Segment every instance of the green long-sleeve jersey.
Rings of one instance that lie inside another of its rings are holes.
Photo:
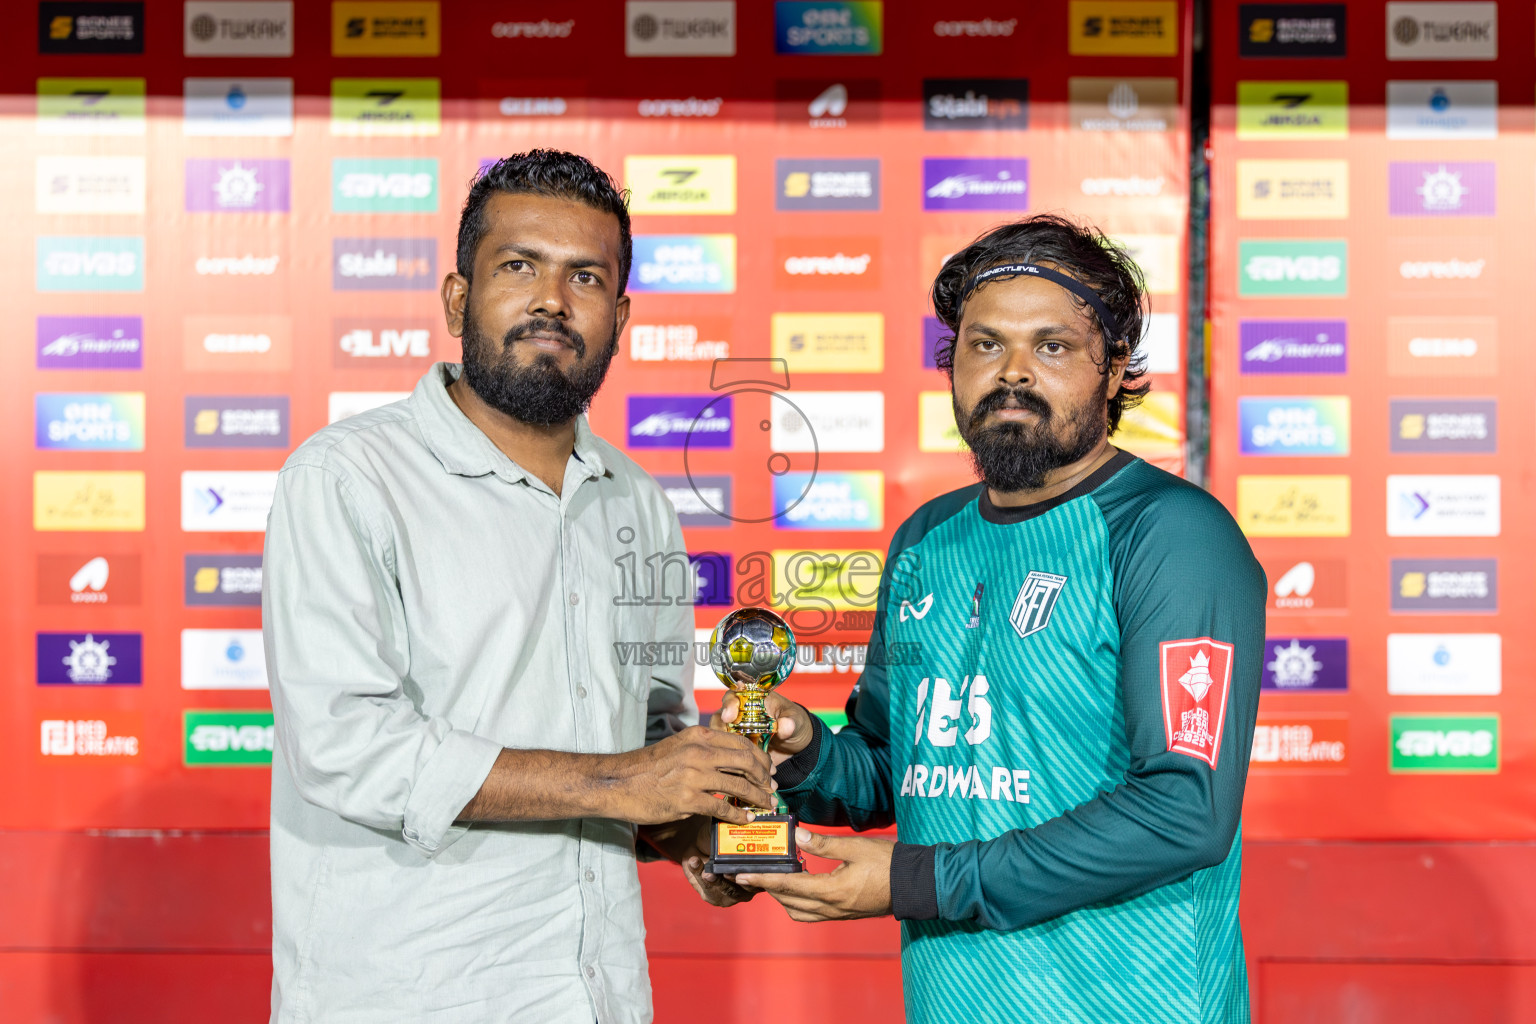
[[[900,919],[907,1018],[915,1022],[1246,1022],[1249,998],[1238,916],[1241,805],[1260,687],[1266,590],[1262,571],[1234,520],[1208,493],[1123,452],[1055,500],[1017,508],[995,507],[979,484],[924,504],[895,534],[882,578],[867,663],[847,707],[849,722],[837,735],[817,724],[811,746],[777,769],[780,792],[803,822],[868,828],[898,825],[891,879],[894,914]]]

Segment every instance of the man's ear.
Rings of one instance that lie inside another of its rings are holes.
[[[1111,357],[1110,361],[1108,379],[1108,395],[1112,398],[1118,395],[1131,355],[1131,348],[1128,342],[1122,341],[1119,346],[1121,353]]]
[[[631,308],[630,297],[626,294],[616,299],[615,312],[615,324],[614,333],[615,341],[622,333],[630,316]]]
[[[445,276],[441,285],[440,294],[448,333],[454,337],[463,337],[465,313],[467,307],[470,286],[468,280],[454,271]]]

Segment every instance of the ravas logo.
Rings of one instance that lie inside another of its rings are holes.
[[[1494,81],[1435,81],[1408,80],[1386,82],[1387,112],[1386,135],[1389,140],[1415,140],[1492,139],[1498,136],[1498,83]]]
[[[144,239],[140,236],[39,236],[35,242],[37,290],[41,292],[142,292],[144,287]]]
[[[118,451],[144,451],[145,396],[143,392],[117,392],[113,393],[39,393],[35,395],[35,443],[38,450]]]
[[[1497,773],[1500,766],[1500,717],[1496,715],[1393,715],[1390,719],[1390,771],[1394,773]]]
[[[1498,611],[1498,561],[1490,558],[1392,558],[1391,563],[1391,610],[1395,613],[1457,614],[1464,613],[1493,613]]]
[[[1348,640],[1341,638],[1284,637],[1266,639],[1264,673],[1261,679],[1261,692],[1344,692],[1348,690]]]
[[[186,78],[184,82],[183,134],[191,136],[234,137],[287,137],[293,135],[294,113],[293,79],[289,78]]]
[[[1302,456],[1341,456],[1350,454],[1350,400],[1346,397],[1243,397],[1239,399],[1240,451],[1245,455]]]
[[[337,136],[435,136],[441,132],[441,90],[439,78],[374,79],[370,78],[333,78],[331,84],[331,106],[330,135]]]
[[[929,211],[973,210],[980,211],[1006,210],[1023,211],[1029,209],[1029,160],[1024,158],[925,158],[923,162],[923,209]]]
[[[333,213],[437,213],[439,202],[439,161],[435,158],[337,158],[332,160],[331,201]]]
[[[925,79],[923,83],[923,116],[925,130],[1024,130],[1028,128],[1029,83],[1027,79]]]
[[[186,396],[184,406],[184,445],[189,448],[273,448],[286,449],[289,445],[289,396],[243,396]]]
[[[142,634],[113,632],[61,633],[40,632],[36,635],[37,681],[38,685],[141,685],[143,677],[142,660]]]
[[[290,208],[290,162],[286,159],[193,159],[186,160],[185,209],[189,212],[288,212]]]
[[[632,395],[627,398],[628,447],[633,448],[731,448],[733,441],[733,400],[731,396],[689,395]]]
[[[1239,250],[1239,296],[1247,297],[1345,297],[1348,293],[1348,242],[1344,240],[1241,240]]]
[[[1390,452],[1406,454],[1494,454],[1498,447],[1498,426],[1497,403],[1496,399],[1435,399],[1395,398],[1390,401]]]
[[[45,77],[37,79],[37,132],[44,135],[87,135],[140,136],[146,134],[146,80],[142,78],[59,78]]]
[[[717,294],[734,292],[736,281],[736,236],[728,234],[709,235],[638,235],[633,238],[634,254],[628,286],[629,291],[641,293]]]
[[[1347,323],[1342,320],[1243,320],[1240,329],[1241,374],[1344,374],[1348,367]]]
[[[883,47],[883,3],[878,0],[841,0],[837,2],[803,2],[799,0],[780,0],[774,4],[776,53],[799,55],[879,55]]]
[[[786,510],[774,522],[776,528],[798,530],[881,530],[883,525],[884,475],[877,471],[813,473],[787,472],[774,477],[774,507]]]
[[[431,291],[437,288],[436,240],[432,238],[337,238],[332,240],[333,256],[333,291],[363,290],[370,291]]]
[[[269,710],[187,710],[183,712],[183,762],[190,767],[227,766],[267,766],[271,764],[275,738],[274,714]]]
[[[1342,139],[1348,136],[1348,83],[1343,81],[1239,81],[1237,85],[1238,114],[1237,135],[1240,140],[1280,138],[1291,139]]]
[[[45,0],[38,4],[38,52],[42,54],[142,54],[144,50],[144,2],[51,2]]]
[[[1239,19],[1239,56],[1246,57],[1282,58],[1301,57],[1344,57],[1347,53],[1347,4],[1241,4]]]
[[[184,603],[190,607],[260,607],[264,572],[261,555],[209,554],[186,554],[184,558]]]

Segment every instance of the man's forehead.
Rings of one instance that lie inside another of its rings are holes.
[[[1060,324],[1086,333],[1093,326],[1090,312],[1063,287],[1045,279],[1025,276],[1018,276],[984,284],[966,300],[962,315],[962,326],[981,321],[993,326],[1027,330],[1049,324]]]
[[[485,209],[486,243],[496,248],[508,245],[522,245],[548,251],[553,255],[568,255],[579,251],[583,255],[598,255],[615,262],[619,238],[618,218],[611,214],[570,199],[526,193],[497,193],[490,198]]]

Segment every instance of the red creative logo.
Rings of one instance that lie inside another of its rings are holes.
[[[1234,647],[1230,644],[1205,638],[1165,641],[1160,644],[1160,663],[1162,698],[1168,749],[1206,762],[1214,769],[1217,763],[1231,674]]]

